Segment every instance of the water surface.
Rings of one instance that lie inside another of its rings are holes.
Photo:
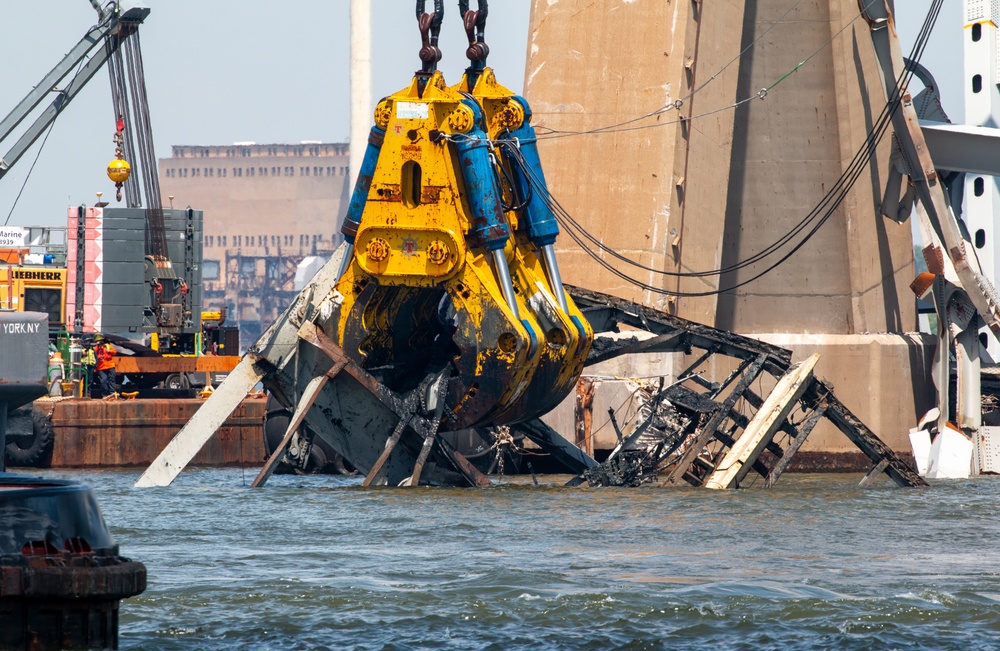
[[[133,489],[139,471],[47,472],[90,482],[123,554],[148,566],[148,591],[121,604],[121,649],[545,649],[992,649],[1000,647],[1000,519],[1000,477],[938,484],[929,489],[898,489],[889,481],[861,490],[854,475],[786,475],[776,488],[720,492],[690,489],[559,489],[560,477],[540,477],[541,487],[517,477],[486,489],[361,489],[358,478],[275,476],[264,490],[246,489],[257,469],[199,469],[185,472],[170,489]]]

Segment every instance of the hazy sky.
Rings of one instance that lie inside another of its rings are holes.
[[[347,142],[349,131],[349,0],[294,0],[276,3],[259,0],[148,0],[152,13],[140,31],[157,157],[169,157],[172,144],[226,144],[238,141],[291,143],[306,140]],[[66,207],[95,202],[98,190],[113,201],[114,189],[104,172],[114,153],[114,125],[107,72],[101,71],[57,120],[10,219],[10,225],[65,225]],[[0,0],[0,36],[5,54],[0,70],[0,115],[6,115],[82,36],[98,17],[87,0]],[[417,55],[420,45],[412,0],[373,0],[373,100],[404,88],[419,65]],[[500,82],[519,93],[523,81],[531,0],[492,0],[486,35],[492,51],[489,60]],[[955,121],[962,122],[962,0],[947,0],[923,61],[941,84],[945,108]],[[447,0],[441,47],[445,56],[439,67],[450,84],[457,82],[467,63],[464,54],[466,43],[455,0]],[[5,222],[39,149],[38,142],[0,182],[0,226]],[[926,13],[930,0],[897,1],[899,30],[906,52]],[[0,144],[0,157],[13,145],[13,137]]]

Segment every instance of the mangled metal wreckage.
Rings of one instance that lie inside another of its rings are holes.
[[[692,360],[677,381],[652,394],[646,417],[630,432],[622,434],[620,444],[605,462],[598,463],[536,417],[511,425],[579,476],[569,484],[636,486],[654,482],[724,488],[749,484],[748,473],[762,476],[764,486],[773,486],[820,418],[831,420],[873,463],[866,482],[883,472],[901,486],[925,485],[922,479],[838,400],[829,385],[811,374],[815,359],[793,366],[790,351],[748,338],[687,321],[671,315],[610,296],[570,287],[568,291],[597,333],[586,366],[626,354],[665,352],[687,353]],[[416,387],[402,394],[392,390],[352,359],[331,339],[329,326],[344,303],[335,286],[338,263],[336,256],[274,325],[143,476],[138,485],[167,485],[258,380],[294,413],[283,442],[253,483],[260,486],[290,448],[295,450],[291,463],[307,457],[310,441],[300,432],[318,436],[365,476],[364,485],[436,485],[485,486],[491,482],[439,434],[453,428],[452,408],[440,397],[447,394],[446,373],[428,374]],[[752,387],[762,378],[771,378],[774,388],[767,396],[758,395]],[[709,370],[728,367],[733,369],[714,379]],[[631,328],[636,336],[621,336]]]
[[[489,480],[439,434],[446,431],[511,425],[590,483],[631,485],[663,476],[668,484],[681,482],[718,487],[739,486],[753,469],[773,484],[821,415],[830,419],[871,458],[875,468],[904,486],[923,483],[833,397],[830,387],[811,376],[814,360],[798,368],[791,366],[789,351],[693,323],[605,295],[563,287],[554,252],[558,226],[541,167],[528,102],[500,85],[485,61],[487,52],[476,12],[465,12],[471,64],[459,84],[450,88],[436,67],[435,46],[441,16],[421,16],[423,68],[406,88],[380,102],[343,229],[346,243],[259,341],[138,481],[137,486],[168,485],[258,381],[291,413],[285,436],[253,484],[263,484],[281,459],[306,460],[311,436],[317,436],[364,475],[364,485],[489,485]],[[603,466],[538,420],[574,390],[585,365],[633,352],[695,352],[699,354],[679,381],[657,394],[651,418],[623,441]],[[715,356],[731,357],[735,364],[720,381],[708,381],[698,370]],[[651,333],[652,338],[630,340],[605,336],[622,325]],[[763,373],[776,379],[775,392],[760,397],[749,387]],[[800,405],[808,416],[794,425],[788,415]],[[751,405],[757,412],[750,417],[736,409],[737,403]],[[668,404],[675,418],[653,418]]]
[[[818,422],[825,417],[851,441],[874,464],[863,482],[867,483],[883,472],[900,486],[926,485],[924,481],[834,395],[833,387],[813,374],[818,354],[793,366],[789,350],[733,333],[690,322],[670,314],[596,292],[571,287],[571,293],[597,333],[587,366],[624,354],[660,352],[685,353],[689,362],[672,383],[651,393],[644,416],[628,435],[622,433],[611,415],[620,442],[604,463],[581,471],[580,480],[595,485],[637,485],[658,480],[665,485],[688,484],[713,488],[732,488],[747,484],[751,471],[762,478],[764,487],[773,486]],[[772,387],[767,395],[760,395],[753,385]],[[635,330],[636,336],[620,337],[624,328]]]

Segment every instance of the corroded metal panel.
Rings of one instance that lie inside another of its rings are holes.
[[[0,403],[6,402],[9,409],[15,408],[45,394],[47,386],[48,344],[48,318],[46,314],[31,312],[0,312]]]

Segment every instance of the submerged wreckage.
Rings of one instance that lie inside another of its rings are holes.
[[[873,462],[869,478],[884,472],[901,486],[920,485],[924,482],[834,396],[832,387],[812,375],[817,356],[793,366],[790,351],[596,292],[563,286],[553,248],[559,229],[539,159],[529,104],[498,83],[486,60],[484,1],[477,13],[461,2],[469,43],[470,66],[459,84],[450,88],[436,67],[442,8],[437,0],[434,14],[417,13],[423,38],[422,67],[408,87],[380,102],[344,227],[347,242],[241,360],[238,366],[138,481],[137,486],[168,485],[258,381],[290,415],[285,435],[253,484],[262,485],[281,460],[305,460],[316,435],[365,476],[364,485],[489,485],[489,479],[440,435],[445,432],[510,425],[579,475],[573,484],[634,485],[655,481],[718,488],[745,486],[752,470],[772,486],[820,418],[828,418]],[[645,419],[629,433],[619,432],[620,444],[601,465],[538,419],[569,395],[585,367],[620,355],[667,351],[686,355],[687,369],[652,395]]]

